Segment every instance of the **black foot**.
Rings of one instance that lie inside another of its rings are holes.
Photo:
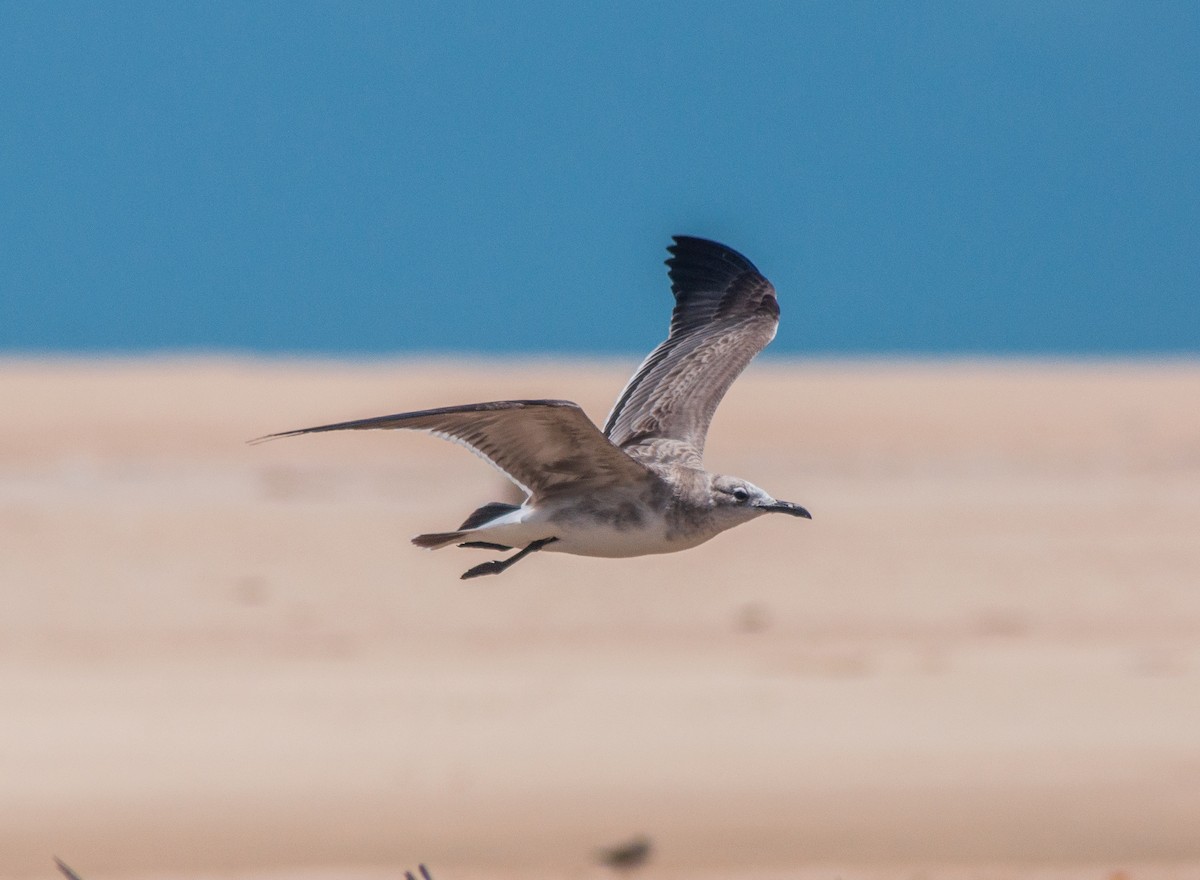
[[[502,573],[508,567],[501,561],[492,560],[475,566],[470,569],[461,575],[460,579],[465,580],[487,575],[493,575]]]
[[[520,551],[506,559],[489,561],[473,567],[463,574],[460,579],[470,579],[481,576],[499,574],[514,564],[530,554],[557,540],[556,536],[535,541],[530,544]]]

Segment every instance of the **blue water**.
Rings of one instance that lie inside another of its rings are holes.
[[[182,349],[353,354],[428,352],[642,352],[665,333],[670,304],[662,250],[674,232],[716,237],[745,252],[777,285],[784,315],[774,352],[1130,354],[1200,352],[1200,4],[1091,2],[719,4],[667,3],[459,5],[403,3],[0,4],[0,349],[12,352],[132,352]]]

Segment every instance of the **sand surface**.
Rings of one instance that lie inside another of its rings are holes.
[[[0,373],[0,877],[55,877],[53,853],[91,880],[118,878],[396,878],[425,861],[436,879],[613,877],[594,862],[595,849],[645,833],[655,844],[644,878],[1200,878],[1200,363],[758,363],[734,388],[715,420],[706,462],[810,508],[814,521],[767,517],[684,554],[616,561],[538,554],[498,578],[461,583],[457,576],[488,553],[412,548],[409,535],[447,528],[503,489],[489,467],[453,445],[409,432],[339,433],[246,446],[262,433],[349,418],[503,397],[570,397],[601,421],[633,364],[172,360],[6,362]]]

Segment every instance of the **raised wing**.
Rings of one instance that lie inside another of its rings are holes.
[[[773,287],[744,256],[717,242],[676,235],[667,262],[676,302],[667,339],[647,357],[623,391],[606,422],[604,433],[617,447],[628,448],[667,439],[677,455],[694,458],[697,465],[702,456],[708,427],[719,403],[735,379],[775,335],[780,311]]]
[[[576,491],[655,478],[648,470],[612,444],[573,402],[551,400],[520,400],[490,402],[391,415],[288,431],[261,437],[259,441],[319,432],[372,429],[409,429],[425,431],[461,444],[488,461],[531,496],[541,499],[561,491]]]

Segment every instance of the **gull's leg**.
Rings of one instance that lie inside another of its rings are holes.
[[[460,579],[469,579],[485,575],[501,573],[526,556],[557,540],[557,536],[534,541],[514,555],[502,560],[495,560],[483,563],[470,569],[462,575]]]

